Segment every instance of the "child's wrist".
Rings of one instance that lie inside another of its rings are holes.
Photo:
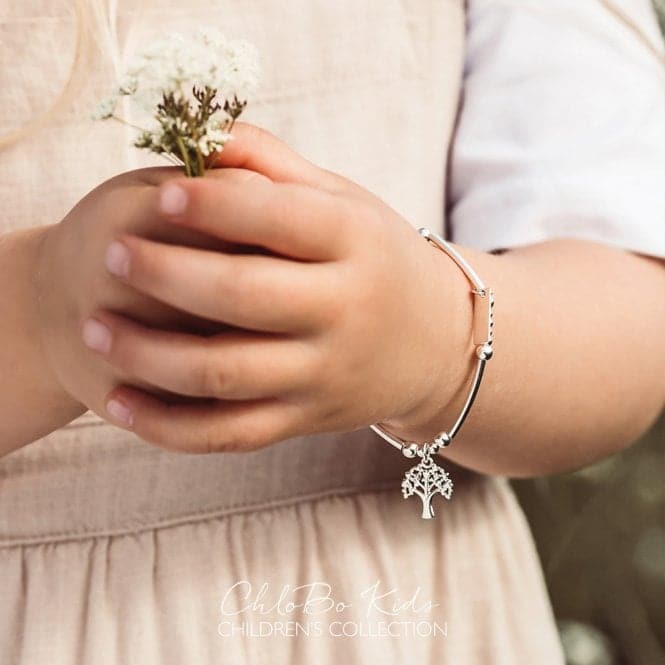
[[[57,380],[44,354],[43,340],[48,331],[44,330],[40,315],[40,292],[37,287],[40,275],[40,249],[46,236],[46,226],[12,232],[0,238],[0,280],[4,302],[2,321],[0,328],[0,364],[3,378],[0,405],[0,457],[60,427],[84,412],[85,408],[68,395]]]
[[[25,259],[25,265],[29,272],[25,275],[24,282],[29,293],[25,299],[26,306],[24,315],[27,323],[27,331],[35,352],[34,361],[35,372],[42,368],[39,374],[40,386],[44,395],[50,395],[52,407],[72,415],[69,420],[86,411],[86,407],[77,400],[67,391],[53,366],[46,341],[52,336],[58,334],[57,327],[49,315],[54,305],[52,299],[58,284],[57,275],[52,274],[50,257],[49,253],[53,246],[53,236],[57,231],[57,224],[30,229],[22,243]]]
[[[407,411],[381,422],[390,432],[401,438],[413,441],[430,441],[450,424],[450,420],[460,408],[466,396],[465,390],[472,375],[475,361],[473,350],[473,300],[469,293],[469,285],[464,275],[454,263],[439,250],[431,252],[431,266],[428,274],[437,296],[431,303],[432,327],[440,332],[440,343],[430,356],[430,364],[427,369],[430,378],[422,395]],[[418,331],[414,329],[413,334],[418,338]]]

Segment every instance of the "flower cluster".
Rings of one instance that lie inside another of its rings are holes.
[[[144,128],[132,125],[141,131],[134,146],[163,155],[184,168],[187,176],[201,176],[211,164],[211,157],[222,149],[231,136],[233,125],[246,106],[247,100],[257,87],[260,75],[257,50],[249,43],[242,40],[228,40],[215,29],[203,29],[191,37],[175,34],[150,44],[126,69],[124,77],[111,97],[101,103],[93,117],[100,119],[114,118],[126,122],[115,112],[122,98],[130,98],[152,126]]]

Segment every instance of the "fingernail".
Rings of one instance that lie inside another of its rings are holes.
[[[130,258],[129,251],[125,245],[117,241],[113,241],[108,247],[106,251],[104,260],[107,270],[112,274],[118,277],[127,277],[129,273],[129,268]]]
[[[128,427],[131,427],[133,423],[133,415],[132,411],[128,406],[116,399],[112,399],[107,402],[106,407],[107,413],[116,421]]]
[[[105,325],[95,319],[89,319],[84,322],[82,329],[82,336],[84,344],[89,348],[97,352],[104,354],[108,354],[111,348],[112,336],[110,329]]]
[[[166,214],[175,215],[183,213],[187,206],[187,192],[181,187],[174,184],[165,184],[161,189],[159,199],[159,207],[162,212]]]

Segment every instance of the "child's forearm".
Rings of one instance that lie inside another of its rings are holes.
[[[498,256],[463,248],[459,248],[496,296],[494,356],[488,364],[478,397],[457,439],[443,454],[456,462],[484,472],[513,476],[546,474],[578,467],[625,447],[641,435],[658,416],[665,398],[665,272],[662,261],[586,241],[562,239],[514,249]],[[458,367],[458,361],[450,356],[446,330],[465,335],[456,325],[447,324],[442,311],[442,345],[438,365],[439,389],[401,422],[384,422],[388,430],[404,438],[421,441],[451,426],[463,402],[474,365],[473,348],[469,339],[469,361],[462,377],[458,371],[447,372],[446,367]],[[468,302],[468,320],[471,316],[471,297],[457,288],[451,295],[451,312]],[[459,268],[441,252],[442,289]]]
[[[40,244],[48,227],[41,227],[11,233],[0,237],[0,298],[2,302],[0,327],[0,457],[62,426],[85,411],[84,407],[66,394],[50,371],[42,352],[37,293],[35,283]]]

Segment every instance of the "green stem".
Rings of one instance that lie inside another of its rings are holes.
[[[205,166],[204,162],[203,157],[199,149],[197,148],[196,152],[197,156],[198,167],[199,171],[196,175],[201,176],[203,176],[205,172]]]
[[[188,177],[192,177],[192,172],[190,164],[188,155],[181,137],[176,137],[176,141],[180,150],[185,167],[186,174]]]

